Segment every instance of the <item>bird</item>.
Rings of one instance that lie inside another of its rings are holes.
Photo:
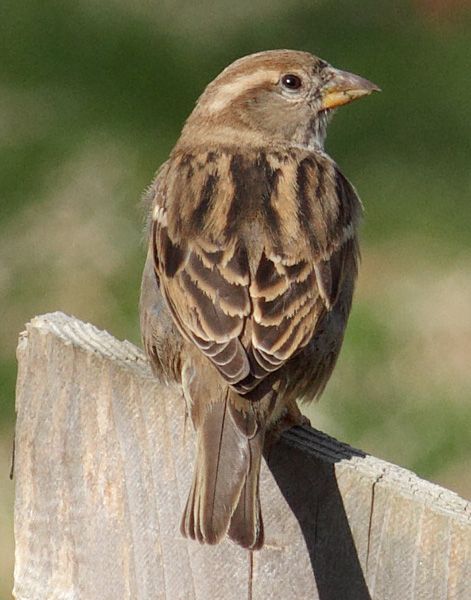
[[[297,402],[318,399],[332,374],[343,340],[358,271],[359,253],[358,230],[363,208],[356,191],[324,149],[327,125],[336,108],[380,89],[373,82],[336,68],[306,51],[270,50],[242,57],[225,68],[204,90],[182,129],[180,137],[146,193],[148,250],[141,284],[140,319],[143,345],[156,377],[181,384],[186,407],[196,432],[196,453],[193,479],[179,529],[184,537],[207,544],[216,544],[226,537],[247,550],[258,550],[264,545],[264,529],[259,494],[259,477],[263,448],[272,433],[305,422]]]

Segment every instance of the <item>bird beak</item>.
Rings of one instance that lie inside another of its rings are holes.
[[[381,91],[379,87],[373,83],[357,75],[330,67],[327,70],[330,75],[329,80],[322,86],[321,91],[322,109],[332,109],[345,104],[363,96],[368,95],[375,91]]]

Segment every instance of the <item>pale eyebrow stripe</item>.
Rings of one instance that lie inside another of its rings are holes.
[[[213,95],[207,105],[208,112],[218,112],[224,108],[235,98],[251,87],[255,86],[263,82],[273,81],[277,81],[279,74],[279,70],[271,70],[261,69],[252,73],[244,75],[239,75],[235,80],[220,86]]]

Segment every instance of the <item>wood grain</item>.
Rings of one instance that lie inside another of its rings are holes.
[[[119,342],[107,333],[60,313],[33,318],[20,338],[18,352],[15,531],[16,555],[14,596],[17,600],[224,599],[405,600],[466,600],[471,597],[471,505],[452,492],[422,480],[410,472],[354,449],[310,428],[296,428],[284,434],[263,465],[261,487],[266,529],[266,547],[253,555],[227,542],[211,548],[180,538],[179,521],[191,480],[194,442],[179,389],[153,379],[142,352],[128,342]]]

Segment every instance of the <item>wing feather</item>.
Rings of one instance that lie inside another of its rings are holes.
[[[300,150],[291,150],[285,154],[254,151],[253,156],[234,155],[229,152],[175,155],[164,175],[164,183],[156,187],[153,210],[152,242],[155,272],[172,315],[181,334],[203,352],[235,390],[243,394],[251,391],[265,378],[276,371],[311,340],[322,317],[335,306],[342,284],[346,253],[357,245],[348,243],[354,236],[361,211],[361,205],[352,187],[328,157]]]

